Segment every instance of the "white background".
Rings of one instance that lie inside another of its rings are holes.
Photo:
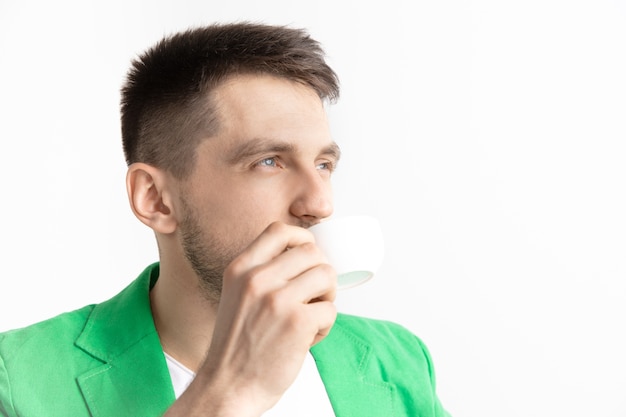
[[[345,154],[336,178],[336,214],[369,213],[381,218],[388,248],[382,272],[366,285],[341,293],[337,302],[341,311],[400,322],[425,340],[435,360],[440,398],[455,417],[576,416],[626,416],[626,219],[626,4],[621,0],[431,1],[205,1],[46,1],[0,0],[0,215],[1,222],[0,331],[16,327],[113,296],[157,256],[153,236],[129,211],[124,188],[125,167],[120,142],[117,94],[131,58],[165,34],[197,24],[244,19],[306,27],[323,43],[343,83],[342,100],[330,110],[333,131]]]

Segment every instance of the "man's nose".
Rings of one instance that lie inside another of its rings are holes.
[[[290,210],[292,215],[308,223],[313,224],[320,220],[330,216],[333,211],[332,189],[330,179],[316,169],[312,169],[301,173],[294,181],[293,185],[294,197]]]

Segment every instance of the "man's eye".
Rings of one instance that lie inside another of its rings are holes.
[[[256,163],[258,164],[256,165],[263,167],[277,167],[277,161],[275,157],[270,157],[272,158],[265,158]]]
[[[331,172],[334,170],[334,164],[331,162],[322,162],[324,163],[320,163],[317,165],[317,169],[322,170],[327,170]]]

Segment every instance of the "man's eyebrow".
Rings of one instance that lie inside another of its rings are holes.
[[[264,138],[255,138],[240,145],[230,151],[227,158],[230,163],[236,163],[261,154],[268,153],[275,153],[294,152],[295,148],[292,144],[276,140]]]
[[[273,139],[261,138],[256,138],[241,145],[232,150],[227,156],[227,160],[233,164],[261,154],[272,153],[294,153],[298,151],[294,144]],[[339,146],[334,142],[323,148],[320,153],[322,155],[331,155],[335,160],[339,160],[341,153]]]
[[[321,153],[323,155],[328,155],[332,156],[335,160],[335,162],[338,162],[341,157],[341,152],[340,148],[336,142],[332,142],[331,144],[323,149]]]

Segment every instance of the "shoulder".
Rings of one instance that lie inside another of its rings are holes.
[[[366,356],[376,360],[380,367],[392,369],[396,372],[418,374],[434,382],[432,359],[426,345],[419,337],[402,325],[394,322],[343,314],[339,314],[330,335],[333,341],[332,345],[337,349],[348,349],[346,345],[359,346],[369,352]]]
[[[380,336],[405,337],[415,337],[413,333],[401,324],[395,322],[358,316],[351,315],[343,313],[338,313],[336,324],[344,328],[348,328],[358,333],[371,334],[371,332]]]
[[[74,342],[84,328],[86,322],[95,305],[89,305],[75,311],[67,312],[41,322],[33,324],[23,328],[7,331],[0,334],[0,355],[6,363],[18,358],[34,353],[41,355],[47,352],[56,350],[62,346],[72,346]]]
[[[338,331],[351,333],[355,336],[374,346],[379,346],[383,345],[387,349],[390,347],[414,350],[423,350],[425,346],[421,339],[412,332],[402,325],[394,322],[383,320],[362,317],[344,314],[338,314],[335,326]]]
[[[77,341],[86,334],[95,338],[106,337],[113,341],[112,346],[121,348],[117,339],[122,335],[128,336],[125,341],[133,341],[146,333],[153,331],[149,298],[149,291],[153,281],[158,274],[158,264],[153,264],[144,270],[138,277],[119,293],[111,298],[98,304],[91,304],[76,310],[64,313],[44,321],[19,329],[11,330],[0,334],[0,357],[4,360],[5,364],[15,358],[25,358],[29,355],[35,355],[46,358],[52,355],[69,355],[76,348],[82,349]]]
[[[374,385],[391,387],[392,397],[396,398],[397,415],[421,415],[422,411],[429,415],[444,416],[445,414],[437,397],[434,367],[429,351],[421,339],[403,325],[389,321],[339,314],[336,321],[327,338],[313,347],[312,351],[322,375],[339,375],[338,379],[343,378],[350,382],[346,384],[343,380],[337,383],[342,391],[344,385],[350,385],[349,390],[357,389],[354,381],[366,382],[368,386]],[[404,410],[405,414],[399,414],[400,409]]]
[[[340,363],[344,364],[346,368],[350,369],[350,357],[357,359],[359,372],[368,377],[370,381],[383,381],[391,383],[395,386],[395,392],[402,398],[397,404],[396,416],[400,414],[400,408],[405,411],[404,415],[427,415],[449,417],[439,400],[436,390],[436,380],[433,362],[427,347],[419,337],[402,325],[389,321],[339,314],[329,336],[332,338],[330,346],[335,348],[330,354],[341,358]],[[362,354],[353,355],[354,351]]]
[[[78,388],[74,379],[76,375],[93,366],[93,359],[86,355],[77,354],[75,343],[87,321],[93,306],[87,306],[78,310],[62,314],[53,318],[19,329],[12,330],[0,334],[0,415],[15,415],[8,412],[15,407],[23,407],[22,411],[27,415],[29,410],[39,410],[35,415],[50,415],[43,412],[46,403],[61,395],[67,401],[62,406],[79,405],[79,401],[68,401],[71,396],[79,397]]]

